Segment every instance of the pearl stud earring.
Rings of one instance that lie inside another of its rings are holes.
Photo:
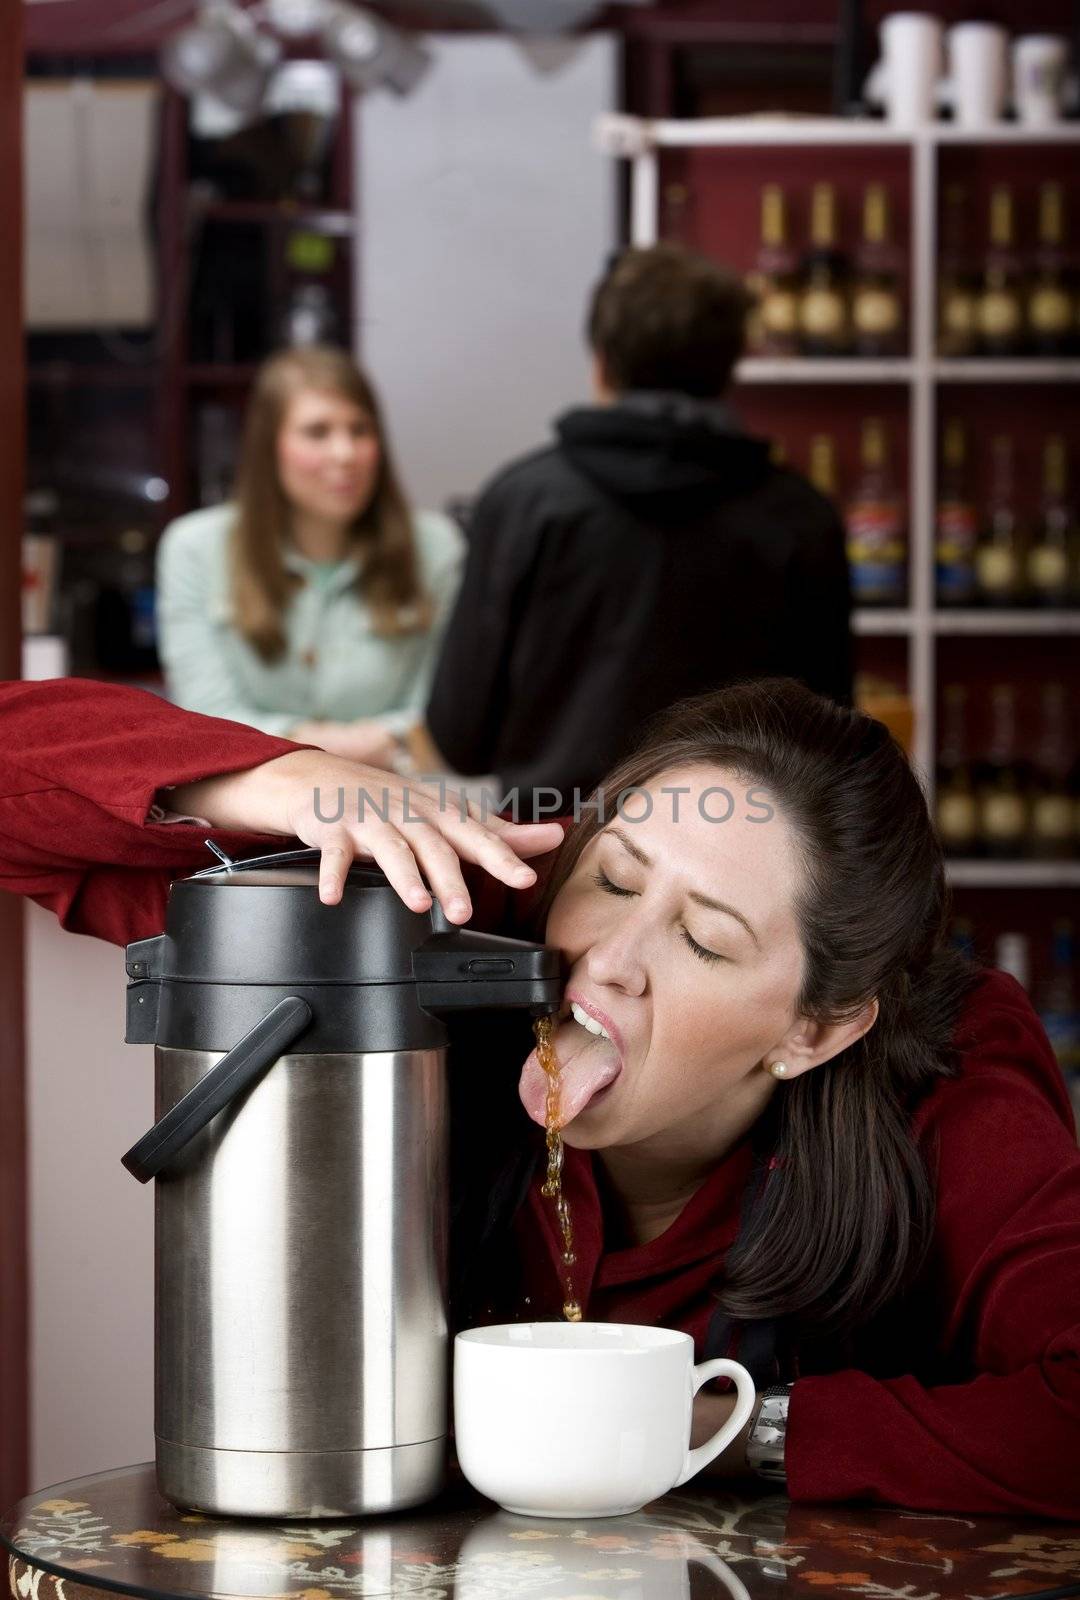
[[[768,1070],[777,1078],[782,1078],[787,1076],[789,1069],[788,1065],[782,1061],[773,1062]]]

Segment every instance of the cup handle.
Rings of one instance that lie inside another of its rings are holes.
[[[730,1600],[751,1600],[750,1594],[742,1581],[729,1565],[713,1552],[703,1548],[690,1554],[688,1560],[702,1565],[715,1577]]]
[[[688,1449],[683,1471],[672,1487],[679,1487],[695,1475],[719,1455],[743,1428],[751,1416],[757,1396],[754,1380],[748,1370],[739,1363],[723,1358],[715,1358],[694,1366],[692,1373],[692,1395],[696,1396],[702,1385],[713,1378],[723,1376],[733,1378],[737,1391],[736,1404],[728,1420],[711,1438],[697,1448]]]

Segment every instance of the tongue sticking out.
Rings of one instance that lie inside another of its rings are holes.
[[[622,1061],[614,1043],[602,1036],[592,1034],[573,1021],[564,1021],[552,1034],[552,1043],[560,1066],[559,1083],[559,1108],[560,1126],[564,1127],[580,1114],[599,1091],[614,1082],[622,1070]],[[524,1063],[519,1083],[519,1096],[530,1118],[542,1127],[546,1126],[546,1109],[549,1080],[533,1051]]]

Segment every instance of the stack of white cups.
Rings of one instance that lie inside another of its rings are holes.
[[[1074,86],[1068,76],[1068,47],[1065,39],[1054,35],[1026,35],[1013,41],[1011,96],[1008,37],[1003,28],[988,22],[964,22],[949,29],[946,39],[941,22],[931,14],[901,11],[887,16],[881,24],[881,57],[868,78],[864,91],[868,102],[882,106],[890,123],[902,128],[915,128],[934,119],[939,109],[949,108],[958,126],[983,129],[1002,120],[1010,101],[1021,124],[1047,127],[1059,121]]]

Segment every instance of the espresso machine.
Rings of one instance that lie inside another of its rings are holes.
[[[234,862],[211,845],[220,863],[172,884],[163,934],[127,946],[127,1042],[155,1044],[156,1124],[122,1159],[134,1177],[155,1182],[155,1426],[158,1487],[178,1506],[226,1515],[313,1519],[392,1511],[432,1499],[444,1482],[448,1415],[447,1254],[449,1199],[445,1018],[454,1012],[514,1008],[539,1017],[557,1009],[561,987],[557,953],[539,945],[450,926],[439,912],[410,912],[379,869],[354,865],[337,906],[318,899],[318,850],[293,850]]]

